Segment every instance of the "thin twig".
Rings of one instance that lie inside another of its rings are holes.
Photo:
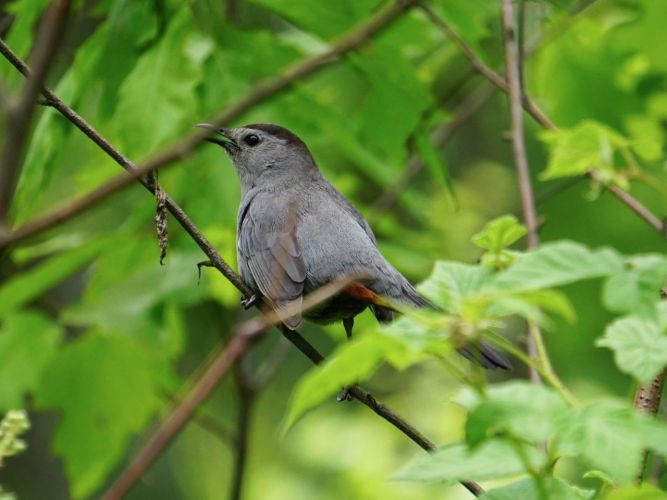
[[[652,416],[656,416],[660,408],[660,404],[667,374],[667,368],[665,368],[648,384],[639,384],[635,393],[634,408],[640,412]],[[637,482],[642,483],[648,459],[648,450],[644,450],[642,457],[642,461],[637,478]],[[667,299],[667,288],[663,288],[660,292],[661,297],[663,300]]]
[[[262,330],[257,330],[244,334],[240,332],[235,335],[226,348],[222,349],[206,371],[193,387],[159,427],[139,453],[102,497],[107,500],[119,500],[132,488],[154,461],[193,417],[198,407],[206,400],[229,370],[250,345],[254,341],[261,335]]]
[[[504,79],[480,60],[473,51],[444,20],[425,4],[420,4],[420,8],[425,12],[431,21],[442,29],[457,45],[468,58],[475,68],[493,84],[503,91],[507,93],[509,89]],[[664,237],[667,237],[667,227],[661,219],[656,216],[638,200],[622,189],[614,185],[601,182],[599,175],[593,169],[586,173],[594,180],[600,183],[620,201],[631,209],[643,220]],[[524,95],[522,102],[523,108],[542,126],[551,130],[559,129],[550,119],[528,96]]]
[[[525,96],[525,58],[526,54],[525,45],[525,8],[526,10],[525,0],[519,0],[518,5],[517,36],[518,58],[519,84],[522,100]]]
[[[305,59],[289,67],[276,77],[260,84],[238,101],[208,120],[211,124],[222,125],[233,121],[258,104],[289,88],[294,82],[302,80],[323,68],[341,56],[361,46],[384,29],[415,4],[419,0],[399,0],[386,8],[381,10],[366,21],[354,28],[334,42],[329,49],[322,53]],[[117,150],[112,157],[127,170],[133,171],[130,175],[115,178],[91,192],[63,207],[27,223],[2,241],[0,245],[8,245],[63,223],[131,184],[135,180],[143,177],[148,173],[168,165],[191,154],[210,132],[203,130],[192,133],[174,145],[154,155],[137,168]],[[48,103],[66,116],[108,153],[114,148],[88,125],[83,128],[76,123],[85,124],[82,119],[74,120],[74,112],[67,114],[63,111],[67,107],[49,89],[44,89],[43,93]],[[4,42],[0,41],[0,52],[20,71],[25,74],[30,74],[30,70],[9,48]],[[149,180],[144,180],[143,184],[153,192],[153,186]],[[167,198],[167,208],[173,213],[170,201]]]
[[[509,88],[508,84],[503,77],[483,62],[463,39],[436,13],[426,4],[420,3],[419,7],[435,25],[439,27],[459,48],[469,60],[475,69],[495,86],[499,89],[505,92],[509,92]],[[553,129],[555,125],[534,102],[527,95],[522,101],[523,106],[530,115],[539,123],[545,127]]]
[[[236,328],[228,345],[219,349],[218,353],[203,371],[183,398],[179,398],[174,408],[151,436],[133,460],[103,496],[106,500],[119,499],[124,496],[192,418],[198,408],[210,395],[230,369],[247,350],[266,330],[270,326],[280,321],[278,315],[272,310],[260,317],[249,321]],[[284,309],[291,314],[295,312],[308,310],[340,292],[350,281],[343,280],[328,284],[313,292],[303,299],[303,305]]]
[[[230,500],[239,500],[242,496],[243,484],[247,465],[248,445],[253,411],[255,407],[255,402],[258,394],[270,380],[275,372],[285,360],[290,350],[290,344],[283,337],[279,337],[278,342],[260,366],[251,366],[251,360],[250,353],[246,353],[237,365],[235,373],[238,398],[236,437],[234,445],[234,461],[230,491]]]
[[[0,228],[8,225],[7,217],[10,209],[23,160],[32,117],[43,83],[52,64],[65,24],[70,5],[70,0],[54,0],[49,7],[45,16],[34,47],[32,53],[34,71],[26,81],[19,99],[15,105],[8,104],[6,111],[7,124],[5,128],[4,148],[0,160]]]
[[[238,403],[236,433],[237,437],[234,449],[234,461],[230,491],[230,500],[241,500],[242,489],[246,466],[248,449],[249,431],[250,433],[252,411],[255,402],[255,398],[259,387],[255,386],[252,382],[244,362],[248,359],[246,354],[236,366],[236,381],[238,397]]]
[[[208,240],[183,211],[168,195],[166,201],[167,208],[207,256],[211,264],[247,298],[253,296],[252,292],[243,282],[238,275],[222,258]],[[55,95],[52,91],[45,89],[44,94],[50,105],[56,109],[120,165],[127,170],[135,167],[126,157],[80,116]],[[285,335],[297,348],[314,362],[318,362],[323,359],[316,349],[295,331]],[[435,445],[426,446],[424,438],[405,422],[401,421],[398,429],[427,450],[431,450]],[[25,75],[28,71],[27,66],[5,46],[0,39],[0,52],[4,54],[7,59]],[[394,413],[382,412],[381,407],[373,410],[392,424],[399,421]],[[149,191],[154,192],[154,188],[144,180],[138,179]],[[389,23],[395,18],[384,16],[385,22]],[[478,491],[475,485],[471,485],[472,490]]]
[[[293,82],[318,70],[333,59],[364,43],[415,3],[411,1],[401,1],[378,13],[367,22],[343,38],[325,54],[305,61],[284,74],[278,79],[260,86],[217,119],[216,124],[235,118],[257,103],[285,88]],[[249,340],[240,336],[226,356],[221,356],[214,365],[215,371],[206,371],[203,386],[200,384],[197,392],[191,392],[189,397],[163,426],[161,431],[149,444],[110,491],[116,494],[130,488],[160,452],[190,418],[199,401],[203,401],[214,384],[215,379],[224,375],[235,358],[230,359],[229,354],[237,356],[244,351]],[[214,266],[248,298],[253,294],[221,257],[178,205],[167,196],[166,205],[169,210],[209,258]],[[84,120],[49,90],[45,89],[44,94],[49,104],[54,107],[123,167],[127,169],[134,168],[133,164]],[[353,391],[361,401],[428,451],[435,449],[434,445],[393,412],[366,393]],[[188,138],[153,160],[157,166],[164,165],[189,152],[196,143],[193,138]],[[293,331],[292,339],[297,347],[312,359],[316,357],[322,359],[321,355],[297,333]],[[0,50],[11,63],[26,75],[28,70],[25,64],[13,54],[4,43],[0,43]],[[474,482],[463,482],[464,486],[477,496],[484,490]],[[147,181],[139,180],[150,192],[155,191]]]
[[[216,437],[223,443],[231,448],[232,450],[235,445],[236,437],[232,431],[223,426],[223,424],[211,416],[203,412],[193,415],[192,422],[196,424]],[[166,403],[175,406],[180,402],[176,396],[168,393],[162,395]]]
[[[522,104],[524,93],[522,86],[521,51],[517,45],[514,14],[512,0],[502,0],[502,16],[504,32],[506,68],[511,121],[512,141],[524,223],[527,229],[527,247],[530,251],[539,245],[538,220],[527,157],[525,142]],[[534,359],[542,360],[536,344],[542,343],[540,328],[534,321],[529,321],[529,334],[527,341],[529,356]],[[535,383],[542,383],[538,371],[531,367],[529,371],[530,379]]]
[[[662,370],[649,384],[640,384],[637,388],[634,401],[634,408],[641,412],[651,416],[655,416],[660,408],[660,403],[665,382],[666,370]],[[648,459],[648,450],[644,450],[642,457],[642,461],[637,478],[638,483],[642,483]]]

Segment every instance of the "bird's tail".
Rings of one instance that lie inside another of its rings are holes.
[[[475,342],[458,349],[460,354],[472,361],[479,363],[483,368],[491,370],[499,369],[506,370],[510,370],[513,368],[511,362],[503,353],[499,352],[483,342]],[[440,310],[440,308],[425,298],[406,280],[403,286],[403,292],[402,296],[403,302],[407,302],[417,308],[428,307],[436,310]],[[393,318],[393,313],[391,309],[376,306],[372,306],[373,312],[378,320],[383,323],[390,322]]]

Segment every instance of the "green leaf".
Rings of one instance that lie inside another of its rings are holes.
[[[555,432],[559,420],[569,412],[566,402],[551,389],[522,381],[514,381],[499,384],[489,387],[485,397],[468,406],[470,412],[466,425],[466,441],[474,447],[498,434],[505,434],[538,443],[545,441]],[[463,395],[459,399],[470,402],[472,397]]]
[[[563,500],[580,500],[593,498],[595,491],[591,490],[584,490],[576,487],[562,479],[551,477],[544,477],[540,476],[536,478],[528,478],[520,480],[503,487],[490,490],[480,496],[480,500],[550,500],[554,499]]]
[[[158,407],[158,400],[155,395],[155,360],[135,343],[127,338],[102,336],[90,333],[65,346],[45,369],[36,393],[36,403],[39,409],[60,411],[61,419],[53,441],[53,450],[62,457],[74,497],[85,497],[90,495],[123,456],[131,435],[142,430]]]
[[[638,474],[644,449],[651,449],[661,453],[667,448],[667,425],[663,422],[654,421],[639,413],[625,403],[601,402],[592,405],[564,419],[554,441],[552,454],[577,457],[593,468],[601,471],[620,484],[628,483],[634,480]]]
[[[544,458],[536,449],[518,444],[514,445],[506,440],[495,439],[491,440],[472,450],[463,444],[452,444],[439,449],[431,454],[421,456],[397,475],[396,479],[407,481],[434,482],[442,482],[451,483],[464,480],[481,480],[502,478],[525,472],[525,465],[517,452],[517,447],[521,446],[531,466],[537,469],[541,467]]]
[[[197,104],[195,88],[204,78],[203,63],[213,49],[213,43],[191,28],[187,9],[182,8],[169,22],[167,31],[162,39],[141,57],[120,88],[113,121],[116,131],[122,142],[122,149],[130,156],[142,156],[154,151],[158,147],[176,136],[180,131],[191,130],[197,114]]]
[[[662,157],[662,150],[664,142],[664,133],[660,121],[652,117],[643,115],[635,115],[627,118],[626,122],[626,126],[632,138],[631,147],[636,152],[639,157],[648,162],[654,162],[659,161]]]
[[[370,376],[386,358],[393,358],[404,359],[406,349],[405,344],[388,336],[372,333],[347,343],[338,348],[335,353],[323,363],[315,367],[299,380],[293,392],[288,413],[283,426],[284,433],[300,418],[309,410],[313,408],[338,392],[344,387],[358,382]]]
[[[403,56],[397,47],[389,45],[383,45],[372,51],[349,54],[350,59],[358,70],[367,78],[368,89],[354,114],[358,121],[358,135],[364,148],[376,150],[384,158],[391,159],[402,165],[407,156],[406,140],[418,126],[426,109],[433,103],[427,89],[417,77],[414,66]],[[435,168],[441,169],[442,165]]]
[[[586,120],[572,128],[544,131],[541,136],[549,149],[550,156],[546,170],[541,174],[541,179],[546,180],[581,175],[592,169],[607,171],[611,177],[615,171],[614,154],[619,150],[628,146],[628,141],[609,127],[594,121]]]
[[[437,305],[451,312],[460,310],[464,298],[473,296],[488,288],[492,281],[493,273],[490,269],[457,262],[437,261],[430,277],[419,285],[420,292]]]
[[[488,24],[489,20],[495,15],[497,15],[497,11],[492,4],[484,0],[455,0],[457,1],[437,2],[433,3],[432,8],[450,24],[456,33],[468,43],[474,50],[477,55],[483,59],[485,55],[480,42],[491,34]]]
[[[609,494],[605,495],[605,500],[665,500],[667,497],[667,493],[654,485],[649,483],[643,483],[639,485],[628,486],[612,490]]]
[[[454,208],[457,208],[458,204],[455,194],[448,167],[442,158],[441,152],[435,147],[426,135],[422,133],[415,134],[415,144],[418,154],[436,182],[441,186],[445,188],[445,191]]]
[[[365,18],[373,8],[379,4],[381,0],[341,0],[335,3],[324,2],[310,3],[295,2],[288,0],[251,0],[255,4],[260,5],[288,19],[298,26],[307,30],[328,38],[345,31],[357,22]]]
[[[641,383],[649,383],[667,364],[667,323],[644,316],[626,316],[615,321],[606,327],[604,336],[595,341],[597,346],[607,347],[614,351],[614,359],[620,370],[633,376]],[[660,310],[667,311],[667,304],[660,304]]]
[[[107,272],[113,275],[117,274],[117,269],[123,265],[122,257],[132,260],[136,257],[140,259],[147,249],[151,254],[155,251],[143,241],[144,249],[132,245],[128,246],[135,254],[115,250],[101,257],[102,269],[96,271],[95,277],[82,300],[64,310],[63,319],[69,323],[81,326],[94,325],[108,332],[116,332],[131,336],[156,349],[170,351],[174,354],[172,342],[179,342],[177,331],[165,330],[160,322],[150,314],[158,304],[187,305],[195,303],[207,293],[206,288],[197,284],[197,272],[195,264],[200,259],[199,254],[175,252],[167,260],[164,265],[160,265],[153,253],[151,260],[135,268],[123,268],[124,273],[119,275],[122,279],[113,281],[111,276],[103,277],[102,272]]]
[[[659,291],[664,285],[667,279],[667,258],[661,255],[650,254],[630,257],[626,267],[610,277],[605,283],[603,294],[603,302],[610,311],[621,313],[632,313],[636,315],[649,314],[654,310],[656,302],[660,299]]]
[[[479,232],[472,237],[472,242],[480,248],[496,253],[498,253],[513,244],[526,234],[526,228],[512,215],[505,215],[491,221]]]
[[[0,286],[0,318],[4,317],[46,292],[88,263],[99,253],[107,242],[106,240],[100,240],[77,249],[54,257],[28,271],[13,277]]]
[[[518,296],[524,299],[528,302],[538,307],[544,311],[559,315],[569,323],[574,323],[577,317],[576,312],[567,295],[555,290],[545,289],[518,293]]]
[[[44,367],[53,356],[62,337],[62,332],[59,326],[43,315],[27,311],[10,315],[3,323],[0,333],[0,357],[3,361],[0,365],[0,395],[0,409],[6,409],[24,406],[24,397],[35,389],[37,382]]]
[[[542,245],[539,249],[525,254],[508,269],[498,274],[494,284],[500,288],[519,290],[528,290],[559,286],[587,279],[608,276],[623,269],[623,261],[620,255],[612,249],[604,248],[597,250],[591,250],[581,244],[569,241],[560,241]]]
[[[149,3],[122,0],[113,2],[106,21],[85,42],[77,51],[73,63],[55,87],[55,93],[65,102],[76,109],[87,96],[86,92],[100,82],[103,96],[98,100],[103,112],[117,105],[116,91],[122,80],[129,72],[136,59],[136,48],[143,39],[154,31],[154,17]],[[49,107],[41,115],[31,139],[17,189],[16,203],[13,209],[18,222],[26,220],[44,206],[34,200],[42,200],[45,187],[51,179],[55,167],[68,149],[67,144],[70,137],[77,151],[88,145],[82,145],[83,138],[57,111]],[[66,158],[68,165],[72,162],[71,158]]]
[[[15,17],[11,24],[11,29],[7,38],[7,43],[20,58],[26,59],[33,42],[33,36],[35,24],[43,10],[48,5],[48,0],[22,0],[12,2],[5,7],[8,13],[13,14]]]

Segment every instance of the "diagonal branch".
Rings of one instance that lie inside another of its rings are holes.
[[[280,319],[274,311],[270,311],[262,316],[249,321],[237,328],[226,348],[221,350],[181,401],[151,436],[148,441],[129,465],[103,496],[103,500],[119,500],[131,489],[156,459],[168,446],[194,415],[195,411],[210,395],[230,369],[256,340],[265,333],[268,327],[280,323]],[[377,400],[367,391],[358,386],[354,386],[349,390],[353,396],[408,435],[427,451],[434,451],[437,446],[425,437],[385,405]],[[324,286],[312,293],[304,299],[302,306],[290,306],[283,312],[288,315],[311,309],[336,294],[349,283],[349,280],[341,280]],[[323,360],[322,356],[296,332],[282,329],[292,334],[286,337],[299,339],[294,343],[301,349],[301,343],[305,343],[308,356],[317,363]],[[476,483],[464,480],[463,485],[476,496],[483,493],[483,489]]]
[[[0,160],[0,229],[7,225],[7,218],[12,202],[22,164],[29,132],[30,125],[37,99],[53,59],[63,31],[70,5],[70,0],[55,0],[48,9],[43,22],[33,49],[34,72],[28,77],[18,101],[15,105],[7,104],[7,124],[5,130],[4,148]]]
[[[174,408],[153,433],[134,459],[102,497],[106,500],[121,499],[132,487],[185,426],[194,416],[197,409],[211,394],[228,372],[254,342],[265,333],[270,326],[280,322],[278,315],[272,310],[260,317],[246,322],[235,329],[227,346],[222,348],[187,392],[184,397],[179,399]],[[348,284],[350,280],[342,280],[324,286],[304,298],[302,306],[293,306],[286,309],[290,314],[311,309],[339,292]]]
[[[304,77],[318,70],[335,58],[363,44],[416,2],[410,1],[400,1],[381,12],[343,38],[329,51],[322,56],[317,56],[298,64],[291,70],[271,83],[263,84],[220,117],[217,122],[234,119],[255,104],[292,84],[296,79]],[[152,449],[146,448],[121,478],[122,482],[116,483],[116,491],[130,487],[141,476],[141,467],[147,468],[154,459],[190,418],[200,402],[204,400],[216,384],[216,379],[220,379],[247,348],[253,337],[239,336],[216,361],[200,380],[196,392],[192,392],[178,407],[178,411],[161,426],[160,440],[152,441]],[[219,270],[233,285],[247,297],[253,295],[240,278],[220,256],[201,232],[177,204],[167,195],[166,207],[209,258],[212,266]],[[48,104],[56,109],[128,172],[135,169],[134,164],[80,116],[48,89],[42,89]],[[368,392],[358,387],[353,387],[350,391],[352,395],[400,430],[427,451],[435,451],[436,445]],[[203,137],[190,137],[152,160],[156,168],[190,152]],[[309,358],[318,362],[323,359],[319,352],[295,331],[285,335]],[[0,52],[20,71],[28,77],[30,69],[0,40]],[[463,485],[476,496],[484,492],[477,483],[465,481]],[[148,179],[137,177],[138,181],[153,193],[155,188]]]
[[[207,135],[209,131],[195,131],[174,145],[154,155],[138,167],[120,153],[62,102],[48,88],[41,90],[48,103],[63,114],[127,170],[139,170],[130,176],[121,176],[113,179],[106,184],[63,207],[25,224],[0,242],[0,245],[7,245],[21,240],[67,221],[124,188],[130,185],[137,179],[157,169],[168,165],[191,154]],[[210,119],[209,122],[220,126],[233,121],[255,106],[287,89],[293,84],[319,71],[340,57],[366,43],[398,18],[418,1],[416,0],[399,0],[379,12],[338,39],[323,53],[304,59],[289,67],[273,79],[260,83],[250,92],[227,108]],[[0,41],[0,51],[8,61],[26,76],[31,74],[30,70],[11,50],[4,42]],[[150,190],[154,191],[153,183],[146,179],[141,182]],[[167,196],[166,205],[172,214],[173,203]]]
[[[496,72],[481,61],[474,52],[443,19],[439,16],[427,5],[420,3],[420,9],[426,13],[430,20],[451,38],[468,58],[476,69],[492,83],[505,93],[510,92],[506,81]],[[599,182],[622,203],[628,207],[662,236],[667,238],[667,227],[663,221],[629,193],[616,186],[602,183],[598,174],[593,170],[589,170],[588,176],[595,181]],[[543,127],[552,130],[559,129],[544,112],[524,93],[522,101],[523,108]]]
[[[438,27],[451,39],[470,61],[474,68],[500,90],[507,93],[510,90],[508,84],[503,77],[487,65],[478,57],[470,46],[436,13],[426,4],[420,3],[419,7],[434,24]],[[530,115],[539,123],[546,128],[556,128],[554,123],[544,113],[529,97],[525,96],[522,99],[523,106]]]

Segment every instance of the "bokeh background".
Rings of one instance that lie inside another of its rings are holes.
[[[63,226],[21,244],[3,257],[0,279],[22,276],[44,292],[4,319],[0,333],[0,413],[12,408],[28,408],[32,424],[25,453],[9,458],[0,472],[0,485],[21,499],[95,498],[136,452],[143,434],[216,345],[229,336],[235,324],[255,313],[241,311],[238,292],[213,270],[205,270],[198,284],[196,263],[205,257],[173,219],[166,264],[160,267],[154,225],[155,199],[135,185]],[[412,9],[365,45],[251,110],[230,126],[256,122],[284,124],[306,141],[327,178],[358,206],[375,230],[382,252],[414,283],[427,277],[437,259],[475,263],[481,252],[469,240],[492,217],[521,211],[510,145],[507,97],[489,86],[451,40],[418,9]],[[296,60],[319,52],[388,2],[376,0],[307,1],[303,0],[91,0],[76,2],[47,84],[126,155],[138,162],[191,132],[193,128]],[[666,213],[663,152],[667,113],[666,2],[659,0],[525,1],[526,86],[530,94],[560,127],[573,127],[586,118],[600,121],[633,141],[648,136],[658,144],[658,153],[639,158],[652,180],[632,179],[630,191],[658,214]],[[468,498],[464,488],[399,482],[391,477],[422,450],[359,404],[328,401],[304,417],[285,436],[279,433],[294,385],[312,365],[272,331],[244,362],[251,371],[271,363],[271,374],[252,404],[244,499],[363,499]],[[664,240],[615,199],[586,180],[540,180],[549,156],[538,125],[526,116],[526,134],[543,240],[572,239],[593,247],[611,246],[625,253],[663,252]],[[11,215],[16,226],[95,187],[119,172],[118,166],[53,109],[39,107]],[[603,395],[631,396],[634,383],[614,367],[611,352],[593,345],[612,316],[601,307],[601,284],[593,280],[565,289],[577,311],[576,323],[558,322],[544,335],[557,372],[583,401]],[[235,222],[240,190],[233,167],[219,148],[206,144],[159,175],[161,183],[229,262],[235,264]],[[131,499],[218,499],[227,497],[233,466],[233,447],[225,436],[193,421],[130,494]],[[441,445],[461,439],[465,413],[450,401],[461,385],[436,362],[427,361],[402,373],[385,366],[365,385]],[[504,62],[499,0],[435,0],[428,2],[490,67],[502,70]],[[46,0],[0,1],[0,34],[21,57],[29,56]],[[202,411],[210,421],[233,434],[237,424],[239,392],[235,377],[228,377]],[[345,337],[341,326],[306,326],[302,333],[325,354]],[[24,80],[6,61],[0,61],[0,91],[7,96],[19,90]],[[509,331],[514,342],[524,343],[523,325]],[[356,328],[368,328],[375,320],[366,312]],[[526,376],[522,368],[492,378]],[[60,270],[55,278],[44,270],[49,265]]]

